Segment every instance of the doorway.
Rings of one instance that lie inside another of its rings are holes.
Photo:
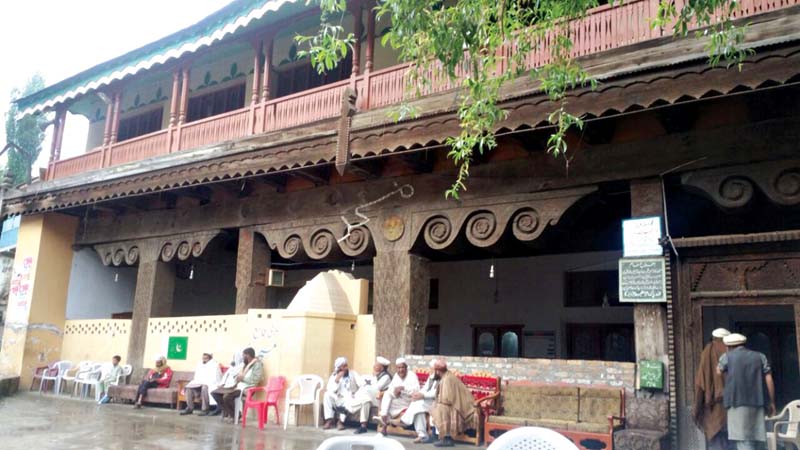
[[[800,365],[798,358],[797,337],[792,306],[784,305],[769,306],[708,306],[703,308],[703,323],[705,342],[710,339],[711,330],[718,327],[723,327],[746,336],[748,349],[763,353],[767,358],[772,370],[776,391],[776,403],[779,410],[790,401],[800,398]]]

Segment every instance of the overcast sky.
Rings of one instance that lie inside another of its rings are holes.
[[[120,55],[197,22],[227,4],[231,0],[139,0],[133,1],[111,0],[1,0],[0,5],[0,54],[2,65],[0,72],[0,117],[4,118],[0,131],[0,149],[5,145],[5,117],[9,106],[11,90],[16,87],[22,89],[30,76],[38,71],[44,78],[46,85],[51,85],[95,65]],[[62,157],[74,156],[84,151],[87,128],[86,122],[70,116],[67,120]],[[39,161],[46,164],[51,126]]]

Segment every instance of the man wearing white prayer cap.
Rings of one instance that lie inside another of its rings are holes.
[[[367,426],[370,415],[371,407],[379,407],[379,398],[387,389],[392,379],[391,375],[388,371],[390,361],[382,356],[378,356],[373,367],[373,376],[365,377],[359,382],[359,388],[353,397],[352,401],[347,405],[348,412],[352,414],[359,413],[359,418],[360,426],[355,432],[355,434],[362,434],[367,432]]]
[[[726,410],[722,402],[724,387],[724,380],[721,374],[716,370],[720,357],[725,353],[726,349],[722,339],[731,333],[722,327],[712,331],[712,340],[706,345],[701,354],[695,377],[695,402],[693,406],[693,417],[695,422],[705,435],[707,450],[727,450],[728,444],[726,427],[727,421]]]
[[[395,361],[395,365],[397,372],[394,376],[388,389],[381,402],[378,420],[380,427],[379,432],[386,435],[386,428],[392,419],[397,418],[409,407],[412,401],[412,395],[419,391],[420,387],[418,377],[414,371],[409,371],[407,361],[401,357]]]
[[[723,338],[723,342],[728,348],[727,352],[721,356],[718,365],[718,371],[725,377],[725,385],[723,397],[723,403],[727,411],[727,419],[728,439],[734,442],[737,450],[754,450],[763,446],[766,441],[765,413],[770,416],[775,415],[775,388],[770,366],[765,355],[743,347],[748,338],[740,334],[734,333]]]
[[[339,422],[337,426],[339,430],[343,429],[347,411],[347,405],[349,405],[358,389],[358,374],[354,371],[349,370],[347,359],[343,357],[338,357],[334,363],[334,370],[328,381],[325,394],[323,400],[324,418],[325,420],[324,429],[328,429],[332,428],[338,415]]]

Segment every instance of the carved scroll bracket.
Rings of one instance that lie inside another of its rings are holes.
[[[415,241],[421,233],[427,246],[435,250],[441,250],[451,246],[463,230],[466,239],[473,245],[483,248],[495,245],[509,228],[514,237],[521,241],[531,241],[539,237],[547,227],[557,224],[564,212],[581,198],[595,191],[594,187],[548,192],[535,194],[510,196],[504,199],[495,198],[491,203],[486,200],[482,203],[466,204],[453,209],[424,212],[418,212],[413,215],[413,236]]]
[[[683,175],[681,181],[684,186],[699,192],[709,198],[723,208],[731,209],[743,207],[751,201],[757,187],[773,203],[784,206],[792,206],[800,204],[800,160],[784,160],[690,172]]]
[[[219,234],[220,230],[183,234],[165,237],[107,243],[95,245],[94,248],[100,257],[102,262],[106,266],[134,265],[141,261],[155,261],[159,259],[168,262],[177,257],[181,260],[200,256],[210,241]]]
[[[348,238],[337,243],[337,238],[345,235],[345,226],[341,221],[321,224],[300,226],[285,226],[281,227],[266,225],[254,227],[254,230],[265,237],[271,249],[277,252],[283,258],[297,261],[334,259],[346,257],[371,257],[374,249],[372,236],[368,227],[359,227],[352,229]]]

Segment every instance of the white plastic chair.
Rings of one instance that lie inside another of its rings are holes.
[[[338,436],[324,440],[316,450],[351,450],[355,447],[362,448],[371,448],[374,450],[405,450],[403,444],[396,440],[387,437],[379,436]]]
[[[69,361],[59,361],[54,364],[52,371],[45,374],[41,377],[39,392],[42,393],[44,385],[46,381],[54,381],[54,393],[59,394],[61,391],[61,383],[64,376],[68,370],[72,367],[72,363]]]
[[[780,414],[766,419],[769,422],[775,421],[767,435],[768,450],[777,450],[778,443],[783,443],[787,450],[792,448],[785,444],[791,444],[796,449],[800,449],[800,400],[795,400],[786,405]]]
[[[305,405],[313,405],[314,413],[315,427],[319,428],[320,393],[323,386],[323,382],[322,378],[316,375],[308,374],[298,376],[290,387],[286,390],[284,429],[286,431],[288,423],[290,406],[294,405],[297,407]],[[296,398],[292,398],[292,391],[299,389],[299,393]]]
[[[111,365],[110,363],[95,363],[88,372],[82,372],[76,377],[74,391],[77,392],[79,385],[81,388],[81,398],[85,398],[87,396],[87,392],[98,384],[104,373],[107,373]]]
[[[73,389],[70,395],[74,395],[76,389],[76,385],[75,381],[82,376],[91,371],[93,364],[91,361],[82,361],[76,366],[74,366],[67,370],[62,378],[62,382],[69,388],[68,382],[73,382]]]
[[[487,450],[578,450],[577,446],[564,436],[552,430],[538,427],[521,427],[506,432],[493,441]]]

